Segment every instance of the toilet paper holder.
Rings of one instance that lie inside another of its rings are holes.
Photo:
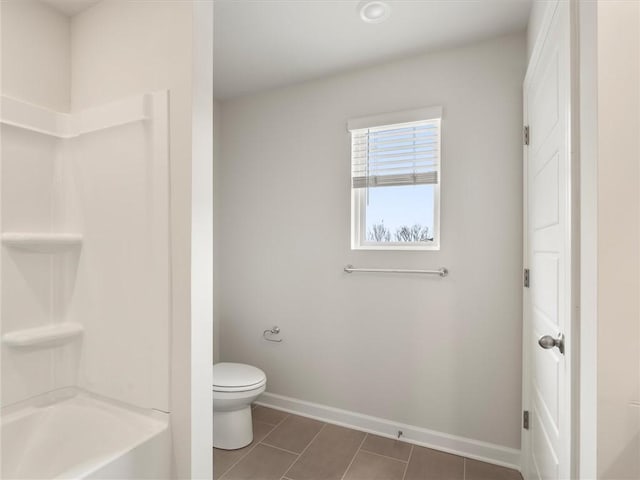
[[[263,338],[268,341],[273,342],[278,342],[276,343],[282,342],[282,339],[277,339],[269,338],[273,335],[277,335],[280,333],[280,329],[278,326],[274,326],[270,329],[268,329],[264,330],[263,334]]]

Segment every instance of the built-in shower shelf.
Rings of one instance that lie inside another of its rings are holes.
[[[16,348],[29,347],[54,346],[71,341],[83,334],[83,329],[82,325],[75,323],[62,323],[54,325],[20,330],[4,334],[2,337],[2,341],[5,345]]]
[[[4,245],[13,248],[38,253],[56,253],[71,250],[80,247],[82,243],[82,235],[73,233],[3,233],[1,238]]]

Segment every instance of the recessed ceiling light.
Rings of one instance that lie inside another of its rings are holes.
[[[391,10],[390,6],[385,2],[378,0],[366,0],[359,3],[358,8],[359,13],[362,20],[367,23],[380,23],[384,21],[389,17]]]

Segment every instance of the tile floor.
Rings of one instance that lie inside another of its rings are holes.
[[[213,449],[214,469],[214,479],[227,480],[522,480],[517,471],[357,431],[263,407],[257,405],[253,410],[254,442],[243,449],[231,451]]]

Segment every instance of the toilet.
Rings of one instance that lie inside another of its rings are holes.
[[[241,448],[251,443],[253,439],[253,432],[251,408],[252,402],[266,390],[266,375],[262,370],[250,365],[235,363],[226,363],[222,362],[213,365],[213,439],[213,446],[219,449],[232,450]]]

